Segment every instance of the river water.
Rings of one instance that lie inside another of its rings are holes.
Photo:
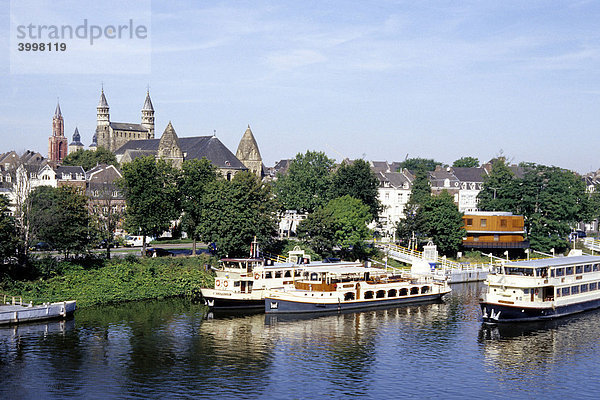
[[[586,313],[556,322],[489,328],[481,324],[477,301],[481,284],[455,285],[446,302],[300,319],[289,319],[261,314],[238,316],[212,315],[202,306],[185,299],[145,302],[81,310],[69,321],[0,328],[0,399],[82,398],[87,399],[133,398],[314,399],[370,398],[375,399],[417,398],[568,399],[600,399],[600,310]]]

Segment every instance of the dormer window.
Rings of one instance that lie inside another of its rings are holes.
[[[450,187],[450,181],[447,177],[444,181],[444,187]]]

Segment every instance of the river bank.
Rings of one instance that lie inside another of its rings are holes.
[[[138,300],[155,299],[180,296],[199,297],[201,287],[213,284],[214,278],[206,266],[215,263],[210,257],[202,255],[198,257],[131,259],[106,260],[91,267],[68,263],[59,275],[46,279],[39,279],[31,281],[19,281],[6,278],[0,284],[0,292],[17,296],[22,296],[24,301],[38,303],[76,299],[79,308]]]

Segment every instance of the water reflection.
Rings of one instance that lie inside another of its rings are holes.
[[[501,326],[493,330],[482,326],[477,301],[481,285],[454,285],[454,291],[444,302],[304,318],[260,314],[237,316],[217,314],[209,315],[204,307],[184,299],[134,303],[77,311],[74,321],[0,328],[0,398],[278,398],[343,398],[360,396],[370,398],[422,397],[427,398],[500,398],[522,393],[522,397],[570,397],[568,393],[592,393],[593,384],[578,387],[581,376],[593,375],[600,358],[597,337],[600,324],[600,311],[542,325]]]

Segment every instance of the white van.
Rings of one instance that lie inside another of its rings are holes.
[[[126,237],[125,235],[125,246],[132,247],[141,247],[143,244],[143,236],[131,236],[127,235]],[[149,243],[155,239],[152,237],[147,237],[146,235],[146,245],[149,246]]]

